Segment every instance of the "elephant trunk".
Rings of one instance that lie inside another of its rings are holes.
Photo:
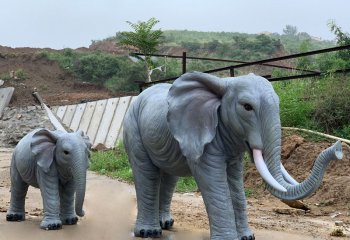
[[[310,175],[301,183],[292,182],[288,181],[288,176],[286,176],[282,169],[284,167],[280,164],[280,174],[276,175],[275,178],[287,191],[285,192],[272,187],[269,185],[267,185],[267,189],[275,196],[281,199],[290,200],[295,200],[302,199],[310,195],[318,189],[322,182],[323,177],[326,169],[331,160],[338,160],[342,159],[342,151],[341,142],[339,141],[333,145],[320,153],[315,162]],[[281,158],[278,156],[274,156],[278,159],[277,160]]]
[[[272,119],[272,120],[267,117],[262,119],[262,132],[263,148],[262,150],[252,149],[254,161],[260,174],[267,184],[267,189],[275,196],[281,199],[290,200],[295,200],[305,198],[317,190],[321,183],[326,169],[331,160],[340,160],[342,157],[342,149],[341,144],[339,141],[329,148],[323,151],[317,158],[310,174],[303,182],[299,183],[290,176],[281,163],[281,126],[279,118]],[[269,111],[272,109],[266,109],[263,111]],[[271,115],[272,114],[266,114],[266,116]]]
[[[83,209],[83,205],[85,197],[86,185],[86,168],[87,170],[86,164],[82,164],[77,162],[74,164],[72,169],[74,182],[75,184],[75,211],[77,215],[81,217],[85,214]],[[83,161],[87,161],[84,157],[80,158]]]

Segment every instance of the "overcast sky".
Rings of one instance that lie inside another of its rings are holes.
[[[15,47],[49,47],[58,49],[67,47],[74,48],[90,45],[91,40],[99,40],[110,36],[114,36],[117,31],[126,31],[131,30],[126,21],[136,22],[140,20],[144,21],[154,17],[161,21],[155,27],[164,30],[179,30],[216,31],[255,33],[266,31],[282,33],[283,29],[287,24],[296,26],[299,32],[306,32],[313,36],[329,40],[334,39],[334,35],[330,33],[327,23],[332,18],[345,32],[350,32],[350,0],[213,0],[96,0],[0,0],[0,45]]]

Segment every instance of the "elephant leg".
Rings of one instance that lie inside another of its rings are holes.
[[[134,231],[135,236],[145,238],[149,237],[156,238],[160,238],[162,231],[159,222],[159,198],[160,176],[160,170],[153,164],[149,158],[146,153],[142,154],[140,150],[138,157],[132,152],[129,153],[129,159],[131,163],[132,167],[135,185],[136,192],[138,213]]]
[[[238,240],[235,221],[230,192],[227,180],[226,167],[226,163],[221,156],[210,155],[205,153],[200,160],[196,163],[189,161],[189,165],[192,173],[202,194],[209,220],[210,228],[211,240]]]
[[[161,179],[160,187],[159,206],[159,214],[160,224],[163,230],[164,229],[170,229],[173,225],[174,221],[171,214],[170,207],[173,194],[173,193],[175,189],[178,178],[177,176],[173,176],[165,173],[163,173]]]
[[[77,215],[75,214],[74,199],[75,188],[74,183],[73,181],[69,181],[64,185],[59,184],[60,202],[60,216],[61,220],[64,225],[73,225],[77,223],[78,219]]]
[[[7,210],[6,220],[9,221],[21,221],[25,220],[25,199],[29,185],[25,182],[23,180],[15,167],[11,167],[11,194],[10,207],[8,211]]]
[[[255,239],[254,235],[250,229],[248,224],[247,211],[245,192],[244,190],[243,175],[244,170],[243,167],[243,157],[241,157],[236,160],[232,161],[228,166],[227,171],[227,177],[230,189],[231,196],[232,200],[232,203],[235,215],[236,228],[238,233],[239,239],[251,239],[251,240]]]
[[[56,230],[62,228],[62,223],[59,214],[60,210],[59,187],[59,181],[56,170],[55,166],[51,164],[51,167],[48,173],[45,173],[40,169],[37,170],[37,179],[40,189],[43,201],[44,217],[40,225],[41,228],[47,230]]]

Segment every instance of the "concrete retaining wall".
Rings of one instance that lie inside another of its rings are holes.
[[[127,96],[125,97],[108,99],[85,103],[74,105],[61,106],[53,107],[52,110],[65,125],[74,131],[83,130],[89,137],[94,146],[102,144],[109,148],[114,147],[117,142],[122,139],[122,123],[126,112],[132,102],[136,100],[137,96]]]
[[[12,97],[14,90],[14,88],[13,87],[9,87],[7,88],[0,88],[0,119],[2,118],[3,112],[5,108],[9,103]]]

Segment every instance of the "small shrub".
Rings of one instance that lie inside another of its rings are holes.
[[[6,80],[11,80],[11,78],[9,74],[1,74],[0,77],[1,80],[8,81]]]
[[[27,75],[26,77],[26,74],[23,69],[17,69],[15,72],[15,77],[17,77],[17,78],[22,80],[26,79]]]

